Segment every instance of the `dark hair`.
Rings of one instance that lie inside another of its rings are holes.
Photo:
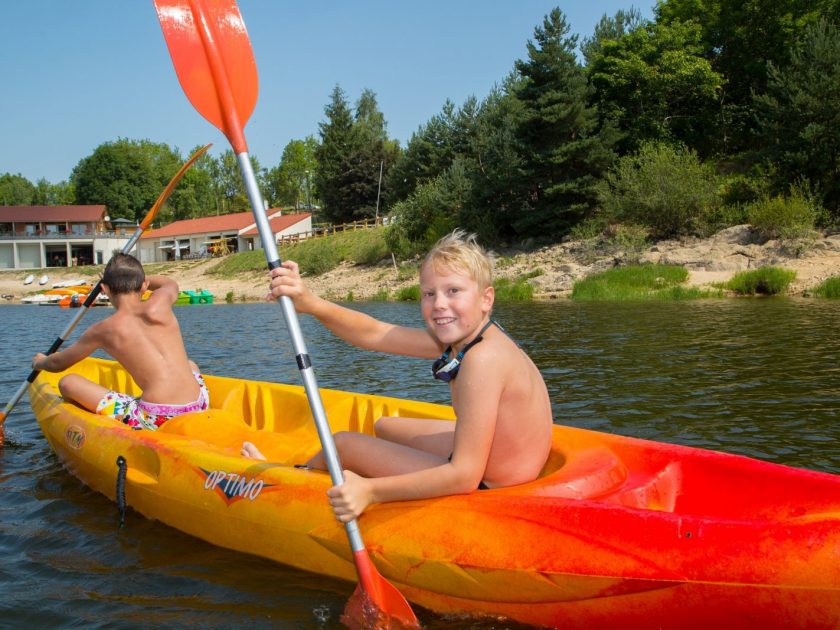
[[[112,294],[119,294],[139,292],[145,279],[145,274],[142,265],[134,256],[123,253],[115,253],[106,266],[102,278],[102,283],[108,285]]]

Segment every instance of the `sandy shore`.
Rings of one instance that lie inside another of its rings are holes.
[[[793,270],[798,274],[790,289],[791,295],[803,294],[827,278],[840,274],[840,235],[822,237],[805,244],[780,243],[775,241],[759,243],[747,226],[735,226],[706,239],[690,239],[658,242],[641,254],[641,262],[659,262],[685,266],[690,271],[689,284],[699,286],[725,281],[739,271],[773,265]],[[576,280],[626,262],[629,256],[625,252],[601,251],[587,243],[569,242],[526,252],[506,251],[498,253],[496,276],[513,280],[524,274],[541,272],[527,280],[535,286],[536,299],[555,299],[567,296]],[[352,294],[353,299],[364,300],[384,291],[391,295],[401,288],[416,284],[416,277],[401,278],[389,260],[374,266],[363,266],[346,263],[327,273],[307,280],[312,291],[329,299],[342,300]],[[224,304],[227,298],[235,302],[251,302],[264,300],[268,285],[266,272],[243,273],[235,277],[222,277],[209,272],[219,261],[207,260],[174,262],[164,267],[162,273],[173,277],[183,290],[207,290],[215,295],[214,302]],[[51,268],[44,270],[0,271],[0,302],[20,304],[21,298],[70,280],[97,281],[100,268],[75,269],[69,268]],[[44,286],[37,285],[37,278],[45,274],[50,277]],[[29,285],[22,284],[29,274],[35,274],[36,281]]]

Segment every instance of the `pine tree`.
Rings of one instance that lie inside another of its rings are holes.
[[[349,174],[351,164],[353,120],[352,113],[343,90],[337,85],[331,94],[330,103],[325,107],[326,121],[319,124],[321,141],[316,150],[316,160],[319,166],[314,178],[314,184],[318,197],[321,201],[323,214],[327,220],[340,223],[347,214],[349,201],[347,193],[351,181]]]
[[[589,104],[593,92],[575,55],[577,37],[569,35],[570,29],[562,12],[555,8],[534,31],[534,41],[528,41],[528,61],[518,60],[515,67],[522,80],[517,84],[515,93],[522,106],[521,119],[516,133],[524,147],[522,182],[526,207],[512,224],[520,235],[548,235],[556,237],[564,233],[580,220],[595,203],[594,185],[602,173],[616,159],[613,149],[617,133],[608,125],[599,128],[598,111]]]

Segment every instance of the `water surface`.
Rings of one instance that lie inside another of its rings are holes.
[[[578,304],[566,301],[498,306],[495,316],[531,355],[546,378],[558,423],[737,453],[790,465],[840,474],[838,348],[840,304],[822,301],[745,299],[666,304]],[[0,453],[0,627],[162,628],[166,626],[208,628],[340,628],[338,619],[354,586],[212,546],[129,511],[125,528],[119,529],[116,505],[86,488],[60,466],[43,439],[25,397],[6,422],[6,445]],[[279,307],[273,304],[185,306],[177,310],[188,351],[205,372],[244,378],[300,383]],[[361,352],[334,338],[312,319],[304,316],[300,321],[320,386],[448,403],[448,388],[429,377],[429,362]],[[45,350],[76,312],[50,307],[0,305],[4,370],[0,376],[0,400],[4,405],[28,374],[32,353]],[[397,323],[422,325],[416,304],[360,303],[351,306]],[[425,628],[517,628],[514,624],[451,620],[422,610],[418,612]],[[79,325],[79,331],[113,311],[94,308]]]

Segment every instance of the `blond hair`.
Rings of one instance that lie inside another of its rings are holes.
[[[451,233],[441,238],[427,254],[421,266],[421,271],[428,265],[432,265],[435,270],[439,270],[443,267],[466,274],[479,285],[480,290],[493,285],[494,255],[479,245],[475,234],[468,233],[460,229],[456,229]]]

